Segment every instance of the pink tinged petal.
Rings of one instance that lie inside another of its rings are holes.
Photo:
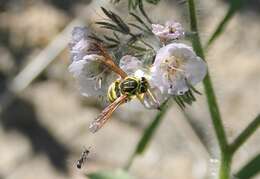
[[[154,24],[152,24],[152,32],[161,39],[168,40],[175,40],[183,37],[184,35],[184,29],[181,24],[175,21],[168,21],[164,24],[166,25]]]
[[[86,27],[75,27],[72,32],[72,38],[70,43],[69,44],[71,55],[71,60],[73,61],[77,60],[81,60],[83,56],[87,55],[85,53],[86,50],[83,49],[87,49],[89,46],[89,42],[88,44],[87,38],[88,32]]]
[[[88,32],[89,34],[87,27],[74,27],[74,29],[72,31],[72,42],[76,42],[76,43],[80,41],[82,39],[83,39],[87,38]]]
[[[120,60],[120,65],[119,63],[120,68],[124,71],[129,75],[133,75],[138,69],[142,69],[143,67],[143,66],[142,62],[135,57],[130,55],[125,55],[127,56],[123,56]]]

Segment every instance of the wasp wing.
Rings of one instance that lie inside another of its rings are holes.
[[[101,55],[105,58],[101,61],[105,66],[106,66],[110,68],[111,70],[117,74],[123,79],[127,76],[126,72],[119,67],[114,61],[113,59],[105,48],[101,47],[103,46],[99,44],[96,45],[99,47]]]
[[[123,95],[118,98],[112,103],[104,109],[96,119],[91,123],[89,127],[91,132],[94,133],[98,131],[108,120],[111,116],[114,111],[122,104],[126,102],[127,98],[127,96],[125,95]]]
[[[161,92],[158,88],[154,87],[154,88],[149,87],[146,93],[142,94],[137,96],[139,100],[146,108],[151,109],[160,109],[160,107],[168,98],[168,96],[162,93]]]

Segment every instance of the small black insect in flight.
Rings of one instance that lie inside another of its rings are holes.
[[[79,160],[77,160],[77,165],[76,165],[78,169],[81,169],[85,163],[87,159],[88,154],[89,156],[90,150],[88,149],[84,149]]]

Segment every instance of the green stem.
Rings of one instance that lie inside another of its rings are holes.
[[[231,153],[234,154],[239,147],[256,131],[260,125],[260,114],[241,132],[241,133],[234,141],[230,146]]]
[[[211,44],[222,34],[226,27],[229,22],[235,14],[243,5],[246,1],[247,0],[231,0],[229,8],[226,14],[217,27],[206,44],[205,49],[208,49]]]
[[[144,41],[141,37],[137,37],[135,34],[131,33],[128,34],[134,38],[138,38],[136,39],[138,40],[151,49],[153,49],[154,51],[154,49],[151,45]]]
[[[226,135],[224,129],[224,127],[221,120],[221,117],[218,105],[216,99],[215,94],[211,80],[209,72],[208,72],[203,82],[208,104],[211,117],[214,127],[217,138],[220,146],[221,152],[227,151],[226,150],[228,145]],[[201,44],[197,25],[196,12],[195,7],[194,0],[189,0],[188,3],[189,3],[190,21],[190,25],[191,31],[195,32],[194,38],[192,40],[192,44],[195,51],[198,56],[205,60],[204,52]]]
[[[206,95],[209,109],[211,117],[213,124],[214,129],[217,137],[221,152],[226,152],[224,151],[228,150],[228,144],[224,128],[221,118],[218,106],[215,95],[211,80],[209,72],[208,73],[203,82]]]
[[[221,161],[219,171],[219,179],[229,179],[230,177],[231,164],[232,160],[232,155],[228,152],[224,153],[226,154],[223,153],[221,157]]]
[[[219,171],[219,179],[229,179],[230,177],[230,173],[232,157],[231,153],[230,153],[228,144],[225,131],[222,122],[220,113],[215,94],[213,86],[211,80],[209,72],[208,72],[203,82],[206,95],[210,114],[211,118],[217,138],[220,147],[221,157],[221,161]],[[204,52],[202,47],[198,30],[196,14],[196,10],[194,0],[188,0],[189,9],[190,21],[190,25],[191,31],[196,33],[192,39],[192,45],[194,50],[198,56],[205,60],[205,57]]]

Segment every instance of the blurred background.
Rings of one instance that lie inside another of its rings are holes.
[[[81,24],[92,25],[95,20],[104,18],[99,6],[103,6],[123,15],[127,21],[127,2],[123,0],[121,4],[114,5],[105,0],[0,0],[0,7],[0,144],[0,179],[50,179],[83,179],[85,173],[105,169],[114,169],[124,166],[134,150],[143,130],[153,118],[157,111],[147,111],[136,101],[123,106],[114,114],[111,121],[100,131],[94,135],[89,132],[88,125],[99,113],[102,109],[102,105],[95,99],[80,96],[76,83],[67,69],[70,62],[69,52],[67,47],[73,27]],[[260,111],[260,22],[260,0],[252,0],[247,2],[229,23],[224,33],[210,48],[207,52],[207,61],[213,80],[229,140],[237,136]],[[197,102],[185,109],[189,121],[177,105],[173,105],[164,119],[144,155],[136,158],[130,170],[131,174],[137,178],[148,179],[192,179],[215,178],[218,162],[218,148],[205,101],[205,96],[197,96]],[[229,2],[220,0],[199,0],[198,5],[198,14],[202,40],[208,39],[218,23],[223,17],[229,7]],[[145,4],[145,8],[149,16],[155,22],[164,23],[165,20],[174,19],[179,21],[189,28],[186,5],[177,0],[163,0],[156,6]],[[242,147],[235,156],[232,168],[234,173],[251,158],[260,152],[259,129]],[[75,165],[81,154],[83,148],[91,146],[91,151],[89,159],[82,170],[78,170]],[[201,83],[197,88],[203,92]]]

